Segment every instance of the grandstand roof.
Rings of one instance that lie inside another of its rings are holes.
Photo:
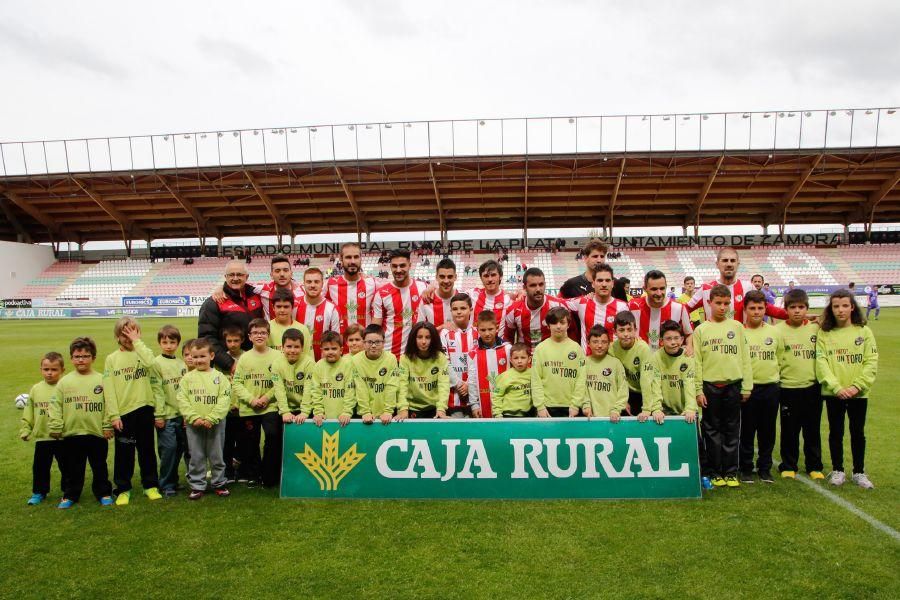
[[[91,140],[82,140],[87,161],[76,162],[73,141],[4,143],[4,174],[0,176],[0,239],[40,242],[111,240],[400,231],[579,227],[599,229],[632,226],[769,225],[824,223],[900,222],[900,145],[887,145],[874,134],[872,147],[853,146],[853,119],[881,119],[883,131],[896,109],[828,111],[821,120],[823,145],[829,139],[828,122],[850,119],[848,147],[800,148],[818,113],[800,113],[797,147],[783,149],[781,133],[774,129],[770,149],[701,150],[708,135],[700,128],[693,150],[660,150],[655,137],[640,151],[602,152],[609,136],[599,138],[593,151],[581,151],[589,117],[562,120],[556,131],[574,130],[573,153],[553,149],[562,135],[552,133],[556,119],[550,119],[550,142],[546,152],[524,152],[534,146],[527,138],[531,125],[525,122],[523,153],[509,152],[514,122],[501,122],[495,155],[483,135],[463,157],[458,143],[442,158],[435,150],[439,122],[390,128],[390,124],[324,127],[235,132]],[[725,126],[720,145],[729,148],[737,125],[790,124],[793,113],[705,115],[677,117],[622,117],[629,126],[682,127],[695,122],[708,130],[713,122]],[[307,160],[294,160],[292,136],[302,136],[301,142],[323,134],[332,160],[322,160],[311,140]],[[389,158],[381,138],[401,129],[404,158]],[[378,135],[374,158],[336,159],[363,152],[361,135]],[[240,160],[227,166],[220,150],[227,141],[238,144]],[[407,136],[421,130],[429,136],[423,150],[407,149]],[[344,151],[336,146],[341,132],[355,136]],[[215,166],[206,163],[200,149],[211,143]],[[147,141],[149,159],[140,162],[137,147]],[[272,155],[274,138],[284,145],[282,155]],[[261,155],[248,154],[251,142],[261,143]],[[66,158],[59,169],[51,161],[53,152]],[[184,153],[197,157],[192,166],[182,166]],[[9,166],[14,156],[21,156],[21,171]],[[493,123],[472,122],[476,134]],[[171,144],[170,159],[159,156]],[[454,144],[464,123],[457,122]],[[35,155],[42,166],[34,172]],[[671,147],[682,148],[681,137]]]

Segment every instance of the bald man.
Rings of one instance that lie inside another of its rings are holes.
[[[228,353],[224,345],[222,334],[225,328],[232,326],[238,326],[244,333],[243,350],[249,350],[252,346],[246,335],[249,322],[255,318],[264,318],[262,299],[254,291],[253,286],[247,284],[248,274],[245,262],[235,260],[229,262],[226,267],[223,287],[224,297],[218,300],[213,297],[208,298],[200,308],[198,323],[198,337],[209,339],[215,354],[214,359],[215,366],[224,373],[228,374],[233,372],[235,361]]]

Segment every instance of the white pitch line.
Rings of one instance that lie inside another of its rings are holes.
[[[824,488],[805,477],[797,475],[797,479],[812,489],[821,494],[834,503],[840,506],[869,523],[873,527],[892,537],[895,541],[900,542],[900,532],[863,511],[853,504],[830,491]],[[848,480],[847,485],[852,484]]]

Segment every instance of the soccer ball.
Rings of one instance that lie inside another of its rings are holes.
[[[24,409],[28,402],[30,397],[28,393],[23,393],[18,395],[15,399],[15,404],[16,408],[20,409]]]

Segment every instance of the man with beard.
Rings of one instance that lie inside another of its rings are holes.
[[[429,300],[426,295],[419,309],[418,320],[432,323],[440,331],[446,328],[452,329],[453,320],[451,312],[451,300],[457,292],[455,286],[457,279],[455,263],[449,258],[444,258],[436,265],[436,277],[437,287]]]
[[[704,284],[695,293],[692,299],[687,305],[688,311],[692,312],[701,306],[704,308],[706,320],[711,320],[710,303],[710,291],[717,285],[724,285],[730,290],[732,302],[725,317],[734,319],[741,323],[745,322],[743,307],[745,293],[755,289],[751,281],[738,279],[737,273],[740,262],[737,250],[729,247],[719,249],[717,254],[716,265],[720,274],[718,279]],[[766,315],[778,319],[786,320],[788,316],[786,310],[767,303],[766,308]]]
[[[384,328],[385,350],[399,357],[405,348],[408,336],[423,300],[422,295],[428,284],[410,279],[410,252],[405,250],[396,250],[391,254],[390,267],[393,280],[378,289],[373,304],[372,324],[378,325]]]
[[[615,318],[618,313],[629,310],[627,303],[612,297],[611,293],[615,280],[613,268],[605,263],[599,263],[592,274],[593,293],[568,300],[566,304],[570,311],[578,316],[579,328],[579,336],[584,352],[590,356],[589,338],[591,329],[596,325],[602,325],[607,331],[610,339],[614,339],[615,331]]]
[[[323,275],[322,271],[314,266],[305,271],[303,277],[305,296],[296,303],[296,317],[299,322],[305,324],[311,333],[313,339],[305,341],[312,348],[315,361],[319,361],[321,357],[321,341],[323,333],[327,331],[339,332],[340,321],[337,309],[334,304],[328,301],[322,293]]]
[[[684,305],[666,296],[667,284],[666,276],[660,270],[652,270],[646,273],[644,280],[644,290],[647,296],[632,299],[629,306],[635,317],[639,337],[647,343],[654,352],[662,346],[660,326],[669,320],[679,323],[684,336],[685,352],[686,356],[692,356],[693,352],[691,337],[693,329],[688,312]]]
[[[525,297],[516,301],[509,307],[505,319],[505,325],[506,339],[512,344],[520,342],[526,345],[531,353],[536,345],[550,337],[550,329],[546,321],[547,311],[556,306],[567,306],[565,301],[545,294],[545,275],[541,270],[532,266],[524,271],[523,282]]]
[[[325,294],[328,300],[336,306],[340,321],[340,331],[343,332],[350,324],[358,324],[363,328],[372,323],[373,305],[377,290],[389,282],[387,280],[366,275],[361,271],[362,261],[360,244],[349,242],[342,245],[340,251],[340,259],[343,270],[343,274],[329,278],[325,285]]]

